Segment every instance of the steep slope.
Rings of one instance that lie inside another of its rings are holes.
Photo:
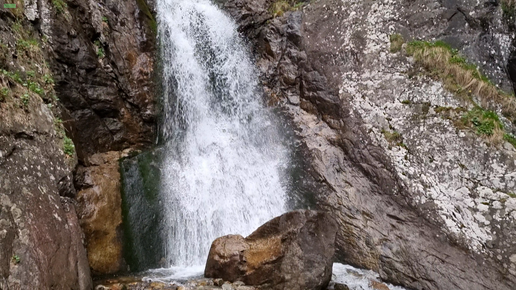
[[[0,262],[0,289],[92,289],[90,265],[94,274],[106,274],[125,270],[121,252],[121,210],[118,159],[133,150],[149,146],[154,140],[156,114],[153,77],[155,41],[155,21],[145,1],[124,2],[116,1],[14,1],[16,8],[0,8]]]
[[[497,3],[469,1],[340,1],[322,0],[296,5],[292,2],[281,11],[273,6],[273,1],[226,1],[225,7],[239,21],[241,29],[253,42],[266,93],[271,103],[277,102],[293,119],[311,157],[311,163],[320,183],[319,206],[333,213],[338,220],[340,229],[337,238],[338,260],[379,271],[384,279],[416,289],[514,289],[516,280],[516,249],[514,244],[515,168],[516,151],[510,143],[479,130],[484,119],[471,117],[476,108],[495,110],[508,140],[514,132],[511,116],[499,104],[467,86],[459,87],[452,91],[448,82],[419,64],[416,57],[409,57],[406,52],[410,44],[391,50],[390,36],[397,34],[405,38],[432,41],[437,38],[445,41],[474,63],[496,84],[505,89],[511,88],[511,82],[505,71],[512,48],[511,19]]]

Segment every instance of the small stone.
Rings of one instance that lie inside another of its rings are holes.
[[[235,290],[235,288],[229,283],[225,283],[222,285],[222,289],[225,290]]]
[[[350,290],[349,287],[343,284],[337,283],[335,283],[334,288],[334,290]]]
[[[224,280],[219,278],[213,280],[215,286],[222,286],[224,284]]]
[[[246,284],[244,282],[240,281],[235,281],[233,284],[233,286],[237,286],[236,287],[240,286],[244,286]]]
[[[390,290],[390,288],[386,285],[382,283],[375,281],[371,280],[370,286],[374,289],[379,290]]]

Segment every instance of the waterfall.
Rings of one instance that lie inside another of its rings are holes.
[[[212,241],[216,238],[228,234],[247,235],[268,220],[286,211],[286,193],[282,183],[288,161],[289,151],[279,131],[274,115],[263,104],[258,86],[258,77],[251,59],[233,21],[208,0],[157,0],[159,38],[163,68],[163,114],[162,134],[165,140],[165,150],[161,180],[161,192],[165,210],[166,234],[166,259],[169,267],[186,267],[204,264]]]

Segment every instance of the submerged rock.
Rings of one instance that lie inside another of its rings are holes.
[[[335,240],[337,225],[326,213],[306,210],[300,210],[291,212],[275,218],[263,225],[245,239],[239,235],[229,235],[217,239],[212,243],[205,270],[205,277],[220,278],[230,281],[241,281],[248,285],[253,285],[263,289],[324,289],[331,280],[332,259],[335,251]]]

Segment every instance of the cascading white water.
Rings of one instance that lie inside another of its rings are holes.
[[[204,265],[211,242],[217,237],[228,234],[239,234],[246,235],[268,220],[284,212],[286,196],[280,177],[287,164],[288,152],[274,122],[274,117],[261,103],[261,94],[257,91],[258,79],[251,61],[231,19],[208,0],[159,0],[157,4],[159,35],[162,50],[164,107],[163,134],[166,140],[167,151],[162,173],[162,191],[165,203],[168,232],[167,259],[169,266],[186,267],[196,265]]]

